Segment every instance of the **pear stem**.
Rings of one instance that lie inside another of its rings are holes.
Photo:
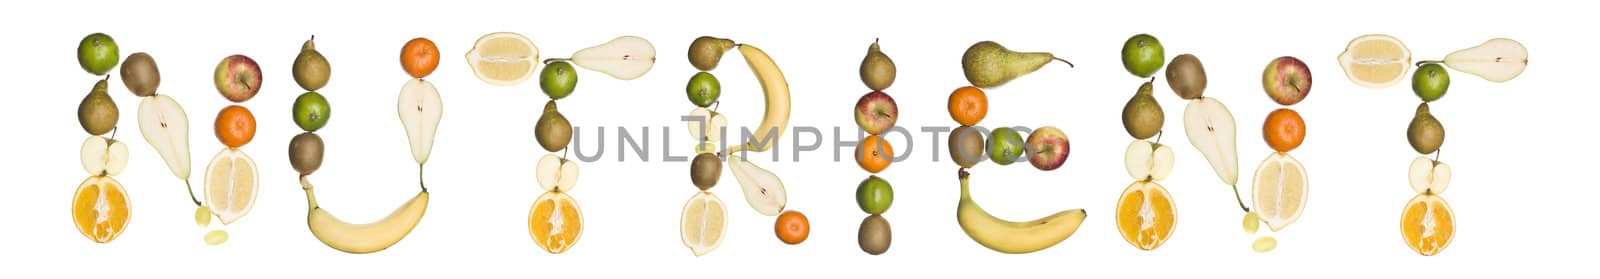
[[[418,174],[419,180],[419,186],[421,187],[421,191],[425,193],[428,192],[423,178],[423,165],[419,163],[419,170]]]
[[[1428,64],[1432,64],[1443,63],[1443,61],[1437,60],[1421,60],[1423,61],[1418,61],[1416,64],[1417,68]]]
[[[1164,130],[1159,130],[1158,133],[1155,143],[1159,144],[1161,141],[1162,137],[1164,134]]]
[[[1436,151],[1434,154],[1434,161],[1437,162],[1439,161],[1439,157],[1441,156],[1442,152],[1442,148],[1437,150]]]
[[[573,60],[570,58],[550,58],[543,61],[543,64],[549,64],[559,62],[567,62]]]
[[[1067,60],[1060,58],[1056,57],[1052,57],[1053,60],[1055,60],[1063,62],[1069,65],[1069,67],[1071,67],[1075,68],[1075,65],[1071,62]]]
[[[1250,210],[1242,201],[1242,197],[1239,193],[1236,183],[1235,185],[1231,185],[1233,188],[1236,198],[1236,200],[1241,208],[1242,209],[1247,213],[1251,211]]]
[[[202,206],[202,204],[193,193],[192,186],[188,180],[184,180],[185,183],[192,201],[198,208],[198,206]]]

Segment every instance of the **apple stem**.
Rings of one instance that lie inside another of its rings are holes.
[[[1075,68],[1075,65],[1071,62],[1067,60],[1060,58],[1056,57],[1052,57],[1052,59],[1063,62],[1069,65],[1069,67],[1071,67]]]
[[[1418,61],[1416,64],[1417,68],[1428,64],[1432,64],[1443,63],[1443,61],[1435,60],[1421,60],[1423,61]]]
[[[565,62],[573,60],[570,58],[550,58],[543,61],[543,64],[549,64],[559,62]]]
[[[202,204],[193,193],[192,186],[188,180],[184,180],[185,183],[192,201],[197,207],[199,206],[203,206]]]
[[[1242,197],[1240,195],[1236,183],[1235,185],[1231,185],[1233,188],[1235,194],[1236,200],[1241,208],[1242,209],[1247,213],[1251,211],[1250,210],[1242,201]]]

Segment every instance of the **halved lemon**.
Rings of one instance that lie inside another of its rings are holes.
[[[1402,214],[1401,231],[1407,245],[1415,251],[1424,256],[1431,256],[1440,252],[1449,245],[1453,237],[1454,227],[1453,212],[1445,200],[1437,195],[1424,193],[1416,196],[1408,202]]]
[[[120,183],[108,176],[92,176],[81,183],[73,197],[72,208],[72,216],[77,229],[86,237],[98,243],[106,243],[114,239],[123,232],[128,223],[130,215],[130,203],[127,197],[127,193]]]
[[[1341,53],[1338,59],[1348,79],[1360,86],[1370,88],[1385,88],[1396,84],[1402,81],[1412,65],[1410,50],[1399,40],[1389,35],[1377,34],[1371,34],[1358,37],[1350,41],[1345,51]]]
[[[258,187],[257,167],[252,159],[243,152],[235,148],[225,148],[213,157],[206,170],[205,203],[224,225],[228,225],[249,213],[254,204]]]
[[[1271,230],[1276,232],[1293,223],[1299,218],[1307,202],[1309,184],[1305,169],[1302,164],[1286,153],[1280,152],[1274,152],[1265,159],[1258,167],[1254,177],[1254,187],[1252,192],[1254,209],[1261,220],[1266,223]]]
[[[538,246],[553,254],[560,254],[574,246],[581,236],[583,223],[581,212],[576,202],[567,193],[551,191],[541,195],[530,209],[528,223],[530,235]]]
[[[529,39],[519,34],[510,32],[497,32],[484,35],[477,40],[474,46],[465,56],[467,61],[479,79],[492,85],[507,86],[519,84],[530,78],[539,63],[539,50]]]
[[[1175,229],[1176,217],[1176,211],[1169,192],[1163,187],[1155,182],[1137,181],[1127,187],[1119,199],[1117,206],[1116,219],[1118,230],[1127,242],[1142,250],[1152,250],[1157,248],[1169,238]]]
[[[682,240],[685,246],[689,248],[696,257],[709,253],[719,247],[726,230],[726,219],[727,211],[722,201],[710,192],[701,191],[691,197],[685,205],[682,214],[680,227]]]

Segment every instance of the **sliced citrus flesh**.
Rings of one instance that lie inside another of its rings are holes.
[[[701,256],[711,252],[720,246],[726,231],[727,211],[722,201],[710,192],[701,191],[692,196],[685,204],[681,218],[680,231],[682,240],[685,246],[689,248],[695,256]]]
[[[1254,177],[1253,202],[1253,207],[1262,222],[1266,223],[1271,230],[1276,232],[1293,223],[1299,218],[1306,204],[1308,196],[1308,180],[1305,169],[1302,164],[1287,153],[1279,152],[1274,152],[1265,159],[1258,167]]]
[[[1437,195],[1423,193],[1416,196],[1407,203],[1401,218],[1401,231],[1407,245],[1415,251],[1424,256],[1431,256],[1437,254],[1450,244],[1454,234],[1454,225],[1453,212],[1445,200]]]
[[[1360,86],[1370,88],[1385,88],[1396,84],[1404,80],[1405,73],[1411,68],[1411,52],[1401,41],[1391,36],[1380,34],[1370,34],[1358,37],[1350,41],[1346,49],[1339,57],[1339,61],[1348,79]]]
[[[581,236],[583,224],[581,212],[575,200],[565,193],[552,191],[541,195],[530,209],[528,220],[529,234],[537,245],[549,253],[556,254],[563,253],[576,244]]]
[[[128,200],[126,191],[120,183],[108,176],[93,176],[82,182],[78,188],[73,198],[72,209],[72,216],[76,227],[84,236],[98,243],[106,243],[111,241],[121,234],[128,224],[130,213],[130,204]]]
[[[477,40],[473,48],[466,55],[466,60],[480,80],[493,85],[506,86],[520,84],[531,77],[539,61],[539,50],[530,40],[520,34],[508,32],[497,32],[484,35]]]
[[[1174,231],[1176,220],[1176,211],[1169,192],[1162,186],[1154,182],[1138,181],[1127,187],[1119,199],[1116,216],[1118,230],[1124,239],[1130,244],[1142,250],[1154,250],[1164,243]]]
[[[242,151],[234,148],[226,148],[213,157],[206,170],[205,203],[224,225],[228,225],[249,213],[255,201],[258,187],[257,167],[252,159]]]

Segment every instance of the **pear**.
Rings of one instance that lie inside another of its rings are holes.
[[[889,87],[894,82],[896,75],[896,69],[895,65],[890,57],[883,53],[880,49],[879,43],[876,39],[869,47],[860,67],[860,77],[864,84],[870,89],[874,91],[881,91]]]
[[[405,84],[400,92],[397,107],[398,114],[407,134],[415,161],[420,165],[425,163],[430,155],[437,127],[442,115],[442,101],[436,89],[430,82],[420,79],[412,79]]]
[[[108,77],[99,81],[93,86],[91,92],[82,99],[78,108],[78,119],[83,129],[91,135],[102,135],[109,132],[115,127],[119,117],[119,111],[116,105],[109,95],[108,88]]]
[[[688,50],[688,59],[693,66],[702,71],[710,71],[716,68],[723,54],[735,47],[735,42],[729,39],[706,36],[701,36],[694,40]]]
[[[645,74],[652,68],[656,58],[655,50],[652,44],[644,38],[633,36],[621,36],[605,43],[580,50],[573,54],[572,61],[577,65],[586,69],[604,73],[620,80],[630,80],[635,79]]]
[[[315,49],[314,36],[304,42],[300,52],[294,61],[292,70],[293,78],[297,84],[307,91],[315,91],[320,89],[326,85],[330,77],[331,71],[330,65],[326,59],[320,52]]]
[[[1437,151],[1440,147],[1445,137],[1445,131],[1440,121],[1431,114],[1427,103],[1423,103],[1418,107],[1414,117],[1410,123],[1407,130],[1407,137],[1408,141],[1414,150],[1422,154],[1430,154]]]
[[[1511,80],[1520,75],[1528,63],[1527,51],[1525,47],[1517,41],[1504,38],[1495,38],[1473,47],[1456,51],[1446,56],[1444,64],[1455,70],[1464,72],[1478,76],[1492,82],[1503,82]]]
[[[1185,131],[1190,143],[1200,151],[1210,164],[1217,175],[1224,183],[1233,186],[1237,197],[1238,163],[1236,147],[1236,124],[1230,111],[1217,99],[1209,97],[1201,97],[1190,100],[1185,110],[1184,121]],[[1242,199],[1238,199],[1240,206],[1244,207]]]
[[[1154,136],[1161,131],[1164,121],[1164,113],[1159,104],[1153,96],[1153,78],[1152,81],[1144,83],[1130,100],[1126,103],[1122,113],[1122,121],[1127,132],[1137,139],[1147,139]]]
[[[768,216],[778,216],[785,207],[787,200],[785,187],[780,179],[774,174],[737,155],[729,154],[725,157],[728,161],[728,166],[732,171],[737,181],[743,190],[746,199],[750,206],[760,214]]]
[[[188,138],[188,119],[185,111],[176,101],[167,95],[162,94],[142,98],[138,110],[138,122],[140,131],[145,141],[153,147],[165,162],[171,172],[181,180],[188,180],[191,171]]]
[[[559,151],[567,147],[570,142],[572,133],[572,127],[570,123],[557,109],[555,101],[551,100],[546,103],[541,117],[537,120],[535,130],[535,136],[537,141],[541,147],[550,152],[554,152]]]
[[[981,88],[992,88],[1000,86],[1012,80],[1035,71],[1051,61],[1060,61],[1072,66],[1072,62],[1056,57],[1051,53],[1045,52],[1019,52],[1010,50],[993,41],[983,41],[974,44],[967,49],[962,59],[962,65],[966,77],[972,85]]]

